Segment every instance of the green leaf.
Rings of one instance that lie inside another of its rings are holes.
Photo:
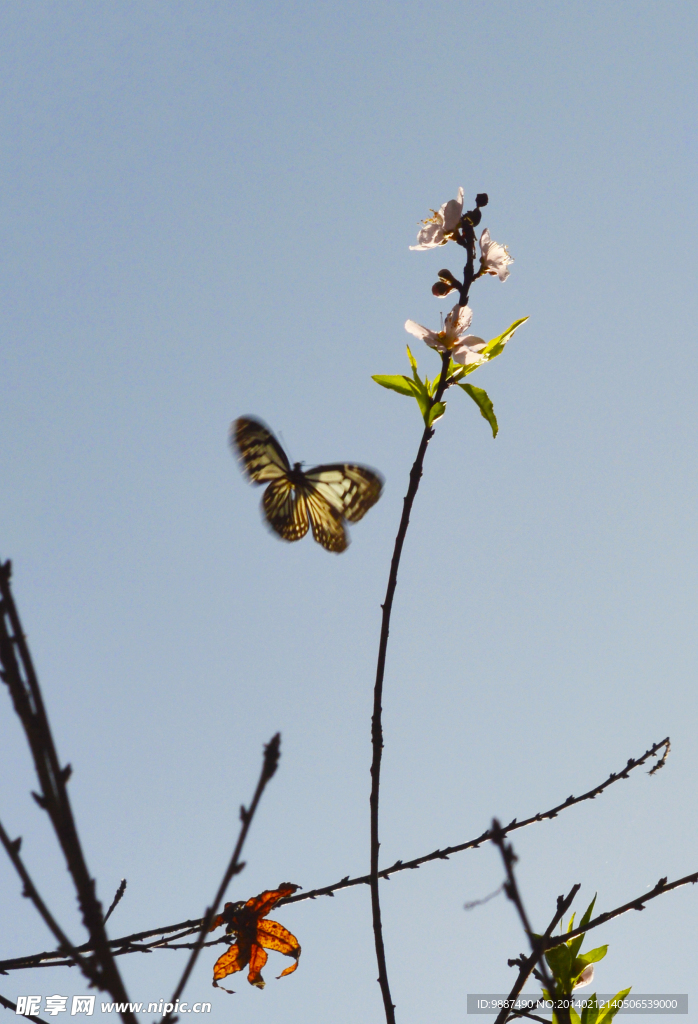
[[[564,944],[552,948],[545,953],[545,958],[557,982],[560,982],[563,988],[568,988],[571,979],[572,959],[568,946]]]
[[[479,408],[482,416],[488,421],[492,429],[493,438],[497,436],[498,430],[498,423],[494,412],[493,405],[486,392],[482,389],[466,383],[460,383],[457,385],[468,394]]]
[[[428,418],[425,418],[426,425],[429,427],[433,426],[444,414],[446,410],[446,403],[442,402],[435,402],[431,407],[428,414]]]
[[[591,963],[595,963],[601,960],[606,956],[608,949],[608,945],[605,945],[579,955],[575,961],[575,972],[580,973],[587,966]],[[580,964],[579,971],[577,971],[576,964]]]
[[[597,1019],[600,1011],[598,1005],[596,994],[594,994],[586,999],[587,1004],[582,1011],[581,1020],[581,1024],[597,1024]]]
[[[500,354],[517,329],[529,318],[524,317],[511,324],[509,328],[500,335],[489,341],[482,353],[488,360],[494,358]]]
[[[417,364],[416,360],[413,355],[408,344],[406,347],[409,361],[413,372],[413,374],[416,380],[419,380],[417,369]]]
[[[426,426],[430,425],[428,421],[431,409],[431,400],[426,391],[414,394]]]
[[[598,1019],[597,1024],[609,1024],[620,1008],[619,1006],[609,1006]],[[628,995],[631,990],[630,986],[627,990],[622,990],[616,994],[610,1002],[613,1003],[617,1003]]]
[[[573,958],[577,957],[585,936],[582,934],[569,942],[568,944],[572,952]],[[597,895],[596,893],[584,914],[580,922],[580,927],[584,927],[590,922]]]
[[[591,919],[592,913],[596,901],[597,895],[596,893],[584,914],[581,920],[580,925],[582,928],[586,927]]]
[[[414,398],[417,392],[415,382],[409,378],[403,375],[373,375],[372,379],[385,388],[393,390],[401,394]]]
[[[570,919],[567,930],[568,933],[573,930],[574,923],[575,917],[575,913],[573,913]]]

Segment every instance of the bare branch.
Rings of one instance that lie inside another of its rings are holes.
[[[528,958],[522,956],[518,962],[520,968],[518,977],[507,998],[507,1005],[518,998],[525,984],[535,967],[540,955],[538,951],[534,951]],[[581,886],[576,883],[566,897],[558,896],[556,912],[541,938],[541,944],[545,945],[555,929],[573,902]],[[495,1024],[505,1024],[510,1017],[519,1015],[511,1013],[507,1008],[503,1008],[496,1019]],[[510,966],[515,962],[509,961]]]
[[[381,764],[383,748],[382,711],[382,696],[391,614],[402,550],[409,523],[411,511],[422,476],[424,459],[428,445],[435,432],[433,427],[425,426],[416,458],[410,472],[408,490],[403,502],[403,510],[395,542],[385,599],[382,605],[382,621],[377,664],[371,729],[372,743],[370,810],[370,873],[367,879],[371,889],[372,918],[378,971],[378,980],[382,995],[387,1024],[395,1024],[395,1007],[392,1001],[388,978],[382,927],[378,880],[386,875],[379,871],[379,805]],[[446,386],[450,356],[449,352],[442,355],[442,369],[436,393],[430,401],[432,405],[441,400]]]
[[[507,896],[515,905],[531,947],[534,964],[538,966],[545,985],[552,998],[556,997],[556,986],[554,980],[550,974],[544,956],[544,948],[541,937],[533,932],[519,892],[514,870],[514,865],[517,859],[511,844],[507,844],[497,818],[492,820],[493,841],[500,850],[507,877],[504,883],[504,889]],[[570,1018],[568,1006],[562,1005],[557,1012],[563,1023],[569,1024]]]
[[[33,757],[41,792],[34,795],[36,801],[48,814],[64,856],[76,890],[83,921],[95,951],[94,968],[86,975],[95,985],[111,994],[114,1001],[128,1003],[126,990],[117,968],[106,936],[101,906],[95,894],[95,884],[89,873],[78,835],[66,786],[71,773],[71,765],[60,765],[38,681],[10,588],[11,565],[9,561],[0,566],[0,661],[2,665],[1,678],[8,686],[15,710],[22,724]],[[120,1014],[128,1024],[136,1024],[135,1016],[129,1009]]]
[[[640,757],[636,759],[630,758],[623,769],[617,773],[612,772],[604,782],[577,797],[569,796],[566,800],[547,811],[539,813],[521,821],[515,818],[507,825],[501,827],[505,835],[539,822],[556,818],[558,814],[582,802],[594,799],[612,785],[622,779],[627,779],[631,771],[643,765],[664,747],[664,754],[648,774],[652,774],[665,764],[671,740],[667,737],[653,745]],[[476,838],[461,844],[441,849],[406,862],[399,860],[392,866],[377,873],[379,878],[388,878],[391,874],[408,869],[413,870],[433,860],[447,859],[453,854],[476,848],[492,840],[492,831],[488,829]],[[370,874],[352,879],[347,875],[337,883],[318,889],[308,891],[284,898],[278,904],[290,903],[325,895],[331,895],[338,890],[357,885],[370,883]]]
[[[17,1005],[11,1001],[0,995],[0,1005],[17,1013]],[[43,1019],[37,1016],[29,1014],[22,1014],[23,1018],[33,1021],[37,1024],[48,1024]]]
[[[546,948],[550,949],[560,945],[565,941],[576,937],[611,920],[623,915],[631,910],[641,911],[645,909],[644,904],[658,897],[683,886],[698,883],[698,871],[669,883],[666,877],[660,879],[652,890],[620,906],[593,919],[586,925],[572,930],[564,936],[557,937],[546,944]]]
[[[631,771],[643,765],[664,747],[664,753],[650,773],[651,774],[665,763],[670,742],[668,737],[652,745],[643,755],[636,759],[630,758],[621,772],[613,773],[602,783],[577,797],[571,797],[547,811],[539,813],[521,821],[514,819],[501,829],[504,835],[540,822],[556,818],[558,814],[582,802],[593,799],[619,780],[628,778]],[[142,931],[109,941],[109,945],[116,951],[115,955],[131,952],[141,952],[156,948],[167,948],[163,943],[175,941],[201,929],[202,919],[190,919],[174,924]],[[416,869],[429,862],[448,859],[451,855],[471,849],[476,849],[493,838],[489,828],[476,838],[455,846],[440,849],[406,862],[400,860],[378,873],[378,878],[387,878],[400,871]],[[68,964],[60,950],[53,950],[4,961],[0,961],[0,971],[5,971],[43,966],[63,966]],[[332,885],[295,894],[280,900],[278,906],[321,896],[333,896],[336,891],[359,885],[370,884],[370,874],[351,879],[348,875]],[[93,948],[89,942],[76,947],[77,953],[90,952]],[[144,940],[154,940],[143,945]],[[170,935],[170,939],[164,940],[165,935]]]
[[[104,925],[107,921],[116,907],[119,903],[123,896],[127,887],[127,880],[123,877],[115,894],[113,901],[104,917]]]
[[[97,984],[98,973],[93,964],[80,955],[51,913],[41,897],[28,872],[20,856],[21,838],[11,840],[0,822],[0,840],[23,883],[24,887],[23,895],[31,900],[39,913],[59,943],[59,955],[70,958],[69,962],[79,966],[87,978]]]
[[[253,818],[265,788],[277,770],[280,754],[280,734],[276,733],[264,749],[264,760],[257,786],[249,810],[242,806],[240,810],[241,827],[232,856],[212,903],[201,920],[198,936],[179,982],[170,1000],[172,1006],[178,1002],[201,950],[207,933],[231,879],[245,867],[240,860],[242,849]],[[166,1014],[163,1018],[163,1022],[171,1018],[171,1014]]]

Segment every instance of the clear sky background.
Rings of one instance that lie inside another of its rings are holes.
[[[108,926],[112,937],[200,915],[214,893],[238,831],[238,806],[252,795],[264,741],[282,731],[282,765],[266,794],[229,899],[246,898],[287,879],[310,889],[368,871],[369,726],[381,603],[408,474],[422,430],[416,405],[373,384],[370,374],[405,372],[406,318],[435,327],[449,306],[429,293],[438,268],[461,269],[460,249],[410,253],[420,219],[464,187],[467,201],[489,192],[483,224],[516,258],[509,281],[480,280],[471,293],[474,332],[489,339],[521,315],[531,316],[501,357],[469,379],[490,392],[501,427],[496,441],[466,395],[453,393],[428,454],[401,567],[386,674],[382,865],[476,837],[492,820],[532,815],[596,784],[669,733],[674,751],[657,777],[638,772],[598,799],[514,836],[523,893],[534,925],[544,927],[560,894],[581,881],[580,911],[597,891],[600,911],[698,868],[696,702],[696,175],[698,152],[695,7],[669,2],[356,2],[350,5],[223,2],[4,2],[0,6],[2,291],[0,555],[14,559],[14,587],[62,757],[75,768],[70,790],[92,871],[105,905],[125,875],[129,890]],[[502,897],[467,914],[462,904],[493,891],[503,878],[498,853],[487,845],[382,884],[388,965],[400,1024],[462,1022],[468,992],[507,992],[516,974],[505,962],[527,947],[513,908]],[[209,988],[214,951],[202,956],[187,995],[214,1001],[210,1022],[381,1022],[367,887],[277,912],[304,947],[298,972],[275,982],[287,961],[271,953],[262,993],[237,976],[234,998]],[[230,420],[247,412],[265,418],[297,461],[364,461],[386,475],[385,493],[338,558],[311,541],[283,545],[261,526],[258,491],[243,481],[226,443]],[[696,892],[691,886],[588,936],[611,947],[597,971],[598,991],[685,992],[696,1005]],[[36,782],[6,693],[0,728],[0,816],[75,942],[83,937],[63,862],[29,791]],[[0,859],[1,958],[53,947],[7,863]],[[162,952],[119,959],[132,999],[167,998],[184,963],[183,954]],[[75,971],[51,969],[0,978],[4,996],[86,992]],[[414,341],[420,367],[436,372],[437,356]]]

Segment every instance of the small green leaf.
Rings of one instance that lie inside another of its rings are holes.
[[[545,958],[557,982],[561,983],[563,988],[567,988],[571,979],[572,959],[568,946],[566,944],[554,947],[545,953]]]
[[[486,392],[482,389],[466,383],[460,383],[457,385],[468,394],[479,408],[482,416],[488,421],[492,429],[493,438],[497,436],[498,430],[498,423],[494,412],[493,405]]]
[[[406,347],[409,361],[414,374],[418,380],[417,373],[417,364],[416,360],[413,355],[408,344]]]
[[[567,930],[568,933],[572,931],[573,929],[575,917],[575,913],[573,913],[570,919]]]
[[[446,410],[446,403],[442,402],[435,402],[431,407],[428,414],[428,418],[425,418],[426,425],[429,427],[433,426],[444,414]]]
[[[581,1024],[596,1024],[599,1013],[599,1009],[596,994],[585,998],[586,1004],[582,1012],[581,1020]]]
[[[415,397],[416,389],[415,382],[403,375],[373,375],[372,379],[385,388],[393,390],[401,394],[411,397]]]
[[[575,960],[574,971],[575,974],[580,973],[587,966],[592,963],[595,963],[601,960],[606,956],[608,949],[608,945],[605,945],[579,955]],[[581,965],[577,970],[577,964]]]
[[[488,360],[494,358],[500,354],[517,329],[529,318],[524,317],[511,324],[509,328],[500,335],[489,341],[482,353]]]
[[[596,893],[584,914],[579,925],[583,928],[587,926],[591,918],[596,900],[597,895]]]
[[[596,1024],[610,1024],[610,1022],[619,1010],[621,1006],[613,1006],[611,1005],[600,1015]],[[613,1003],[618,1003],[630,993],[631,987],[627,989],[619,992],[608,1002]]]
[[[584,914],[580,922],[580,927],[584,927],[590,922],[597,895],[596,893]],[[568,943],[572,953],[573,958],[577,957],[585,936],[583,934]]]
[[[431,409],[431,400],[425,391],[414,395],[425,423],[428,427],[428,421]]]

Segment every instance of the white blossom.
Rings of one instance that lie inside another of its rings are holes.
[[[488,229],[484,229],[479,242],[481,251],[481,272],[498,276],[501,281],[505,281],[510,274],[507,266],[515,261],[510,255],[506,246],[491,240]]]
[[[586,966],[586,967],[573,987],[575,990],[588,985],[593,981],[594,975],[594,966],[593,963]]]
[[[466,333],[472,321],[473,313],[469,307],[455,305],[445,319],[443,329],[439,332],[435,332],[411,320],[406,321],[405,329],[434,349],[440,352],[450,352],[453,360],[463,365],[479,364],[487,360],[481,354],[487,343],[484,339]]]
[[[425,250],[446,244],[449,239],[457,228],[462,215],[464,195],[464,191],[462,187],[458,190],[458,197],[442,205],[439,211],[431,211],[433,216],[424,220],[418,235],[418,244],[409,248],[415,250]]]

